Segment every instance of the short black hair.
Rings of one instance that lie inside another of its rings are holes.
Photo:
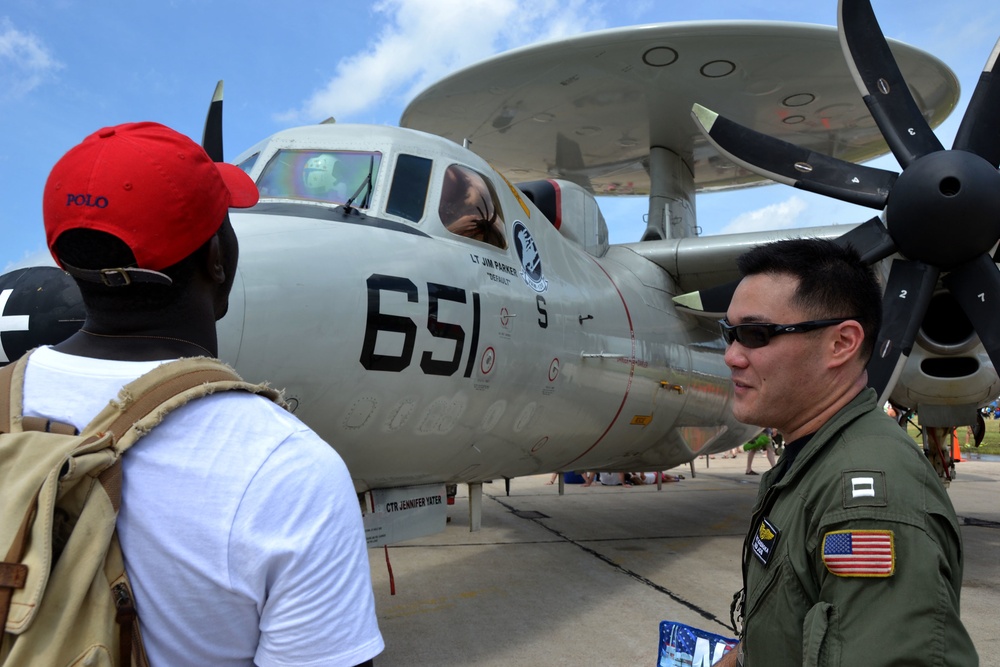
[[[799,282],[794,301],[817,319],[849,317],[857,320],[863,328],[864,338],[861,349],[861,358],[866,363],[870,359],[881,324],[882,316],[882,292],[873,268],[862,261],[860,254],[852,245],[841,246],[831,240],[817,239],[790,239],[758,246],[737,258],[737,266],[742,276],[765,274],[784,274],[794,276]]]
[[[137,313],[169,310],[186,290],[198,270],[198,263],[207,251],[210,240],[185,259],[160,271],[172,279],[171,285],[135,282],[125,286],[108,286],[100,283],[77,279],[83,300],[90,313],[112,313],[123,310]],[[53,245],[53,251],[62,263],[84,269],[124,268],[136,266],[136,260],[130,248],[114,235],[97,230],[78,228],[65,231],[58,237]]]

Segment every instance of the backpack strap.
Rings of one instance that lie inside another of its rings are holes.
[[[78,431],[72,425],[37,417],[22,417],[23,385],[27,364],[27,359],[33,350],[13,362],[8,364],[0,369],[0,434],[18,431],[35,431],[50,432],[65,435],[77,435]]]
[[[176,360],[163,365],[144,375],[123,388],[118,401],[111,404],[120,406],[120,412],[111,422],[98,430],[113,433],[116,441],[120,441],[128,430],[163,404],[168,404],[171,399],[198,387],[206,387],[199,395],[213,393],[217,389],[249,389],[255,387],[243,382],[241,377],[227,365],[217,360],[206,358]],[[85,434],[96,426],[102,426],[104,411],[84,429]],[[170,405],[169,411],[181,405]],[[165,412],[159,416],[158,422],[165,416]],[[196,396],[186,398],[185,403]],[[217,385],[210,389],[207,385]]]
[[[33,505],[22,521],[12,545],[0,565],[0,633],[5,630],[11,602],[15,589],[23,588],[27,580],[28,568],[20,562],[23,556],[23,550],[31,523],[35,514],[35,509]]]
[[[0,433],[11,433],[12,401],[15,397],[20,405],[20,390],[14,388],[16,367],[20,365],[20,372],[16,374],[21,380],[23,385],[23,377],[25,361],[23,357],[13,362],[9,363],[0,369]]]
[[[221,391],[238,390],[261,395],[285,407],[279,392],[265,385],[245,382],[231,367],[217,359],[205,357],[179,359],[163,364],[123,387],[117,399],[110,402],[82,431],[80,435],[95,438],[109,432],[113,434],[114,449],[120,455],[156,426],[172,411],[197,398]],[[97,477],[111,499],[116,512],[119,507],[122,477],[120,460]]]
[[[24,588],[27,577],[27,567],[20,562],[26,537],[35,513],[33,506],[23,519],[11,547],[0,564],[0,632],[5,629],[11,601],[14,589]],[[0,368],[0,434],[10,433],[12,429],[11,417],[15,413],[20,414],[21,391],[26,363],[26,355]],[[11,404],[16,400],[17,406]]]
[[[267,386],[247,383],[228,365],[217,359],[206,357],[180,359],[163,364],[124,387],[117,401],[113,401],[83,429],[92,434],[112,431],[117,442],[136,423],[176,396],[185,396],[183,400],[168,406],[154,423],[158,423],[170,411],[194,398],[221,390],[239,389],[264,396],[284,407],[281,393]],[[0,369],[0,433],[10,433],[16,431],[41,431],[77,436],[77,430],[71,425],[40,418],[22,416],[23,386],[29,353]],[[186,393],[199,387],[206,388],[185,397]]]

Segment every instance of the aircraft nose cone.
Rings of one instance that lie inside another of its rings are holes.
[[[990,250],[1000,237],[1000,172],[980,156],[965,151],[952,150],[931,153],[916,160],[907,166],[893,187],[887,203],[886,223],[899,251],[908,259],[921,261],[945,270],[952,268]]]

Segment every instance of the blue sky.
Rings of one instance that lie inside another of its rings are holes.
[[[136,120],[158,120],[198,140],[215,82],[223,78],[226,87],[225,136],[227,159],[279,129],[335,117],[340,121],[396,125],[408,101],[425,86],[455,70],[496,53],[542,40],[612,27],[690,20],[751,19],[836,24],[836,0],[789,3],[749,0],[599,2],[591,0],[300,0],[280,4],[263,0],[156,0],[4,0],[0,13],[0,195],[0,271],[45,252],[41,218],[41,193],[49,170],[62,154],[91,132],[103,126]],[[961,80],[962,96],[955,113],[936,132],[948,147],[984,64],[1000,34],[1000,5],[993,0],[960,0],[945,4],[923,0],[872,0],[885,34],[931,52],[949,65]],[[698,197],[698,220],[704,234],[864,221],[874,213],[779,185]],[[645,198],[601,201],[613,242],[638,241],[644,227]],[[899,171],[889,156],[872,164]]]

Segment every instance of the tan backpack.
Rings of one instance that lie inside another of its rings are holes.
[[[44,665],[48,667],[75,665],[148,665],[115,527],[122,492],[122,454],[173,410],[194,399],[217,391],[238,389],[259,394],[281,403],[278,392],[265,386],[246,383],[228,366],[214,358],[189,358],[166,363],[127,385],[115,399],[78,435],[70,426],[22,416],[22,392],[27,355],[0,370],[0,558],[0,627],[4,630],[0,652],[0,665]]]

